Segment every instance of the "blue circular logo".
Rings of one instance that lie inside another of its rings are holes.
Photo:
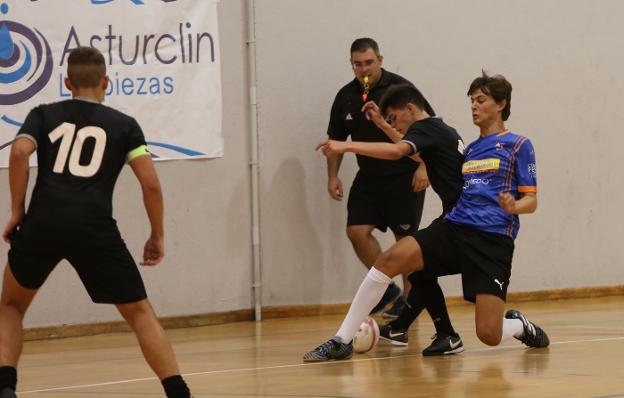
[[[36,29],[32,30],[18,22],[6,21],[0,21],[0,105],[12,105],[26,101],[46,86],[51,76],[53,65],[52,53],[46,38]],[[0,11],[5,15],[8,11],[8,6],[4,2],[0,7]]]

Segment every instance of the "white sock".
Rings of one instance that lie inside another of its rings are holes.
[[[374,267],[372,267],[367,274],[357,292],[354,298],[347,314],[341,326],[336,335],[342,342],[346,343],[351,341],[355,335],[360,325],[366,318],[374,307],[381,299],[388,286],[393,280],[381,272]]]
[[[509,319],[503,318],[503,331],[501,341],[502,342],[512,337],[518,337],[518,338],[522,337],[524,333],[524,329],[522,321],[518,319]]]

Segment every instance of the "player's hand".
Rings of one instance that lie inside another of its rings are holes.
[[[6,224],[2,236],[4,241],[10,244],[11,234],[20,226],[22,222],[24,217],[24,213],[18,214],[13,213],[9,220]]]
[[[328,181],[328,190],[329,194],[333,199],[338,201],[342,201],[343,197],[343,186],[341,180],[337,177],[330,177]]]
[[[426,190],[430,185],[426,168],[422,162],[415,172],[413,176],[412,183],[413,191],[418,192]]]
[[[321,150],[326,157],[334,155],[346,153],[347,145],[344,141],[327,140],[317,145],[316,150]]]
[[[512,214],[516,214],[516,201],[513,195],[512,195],[508,192],[500,192],[499,195],[499,206],[509,213]]]
[[[365,103],[361,110],[365,114],[366,118],[374,123],[379,127],[386,123],[386,122],[381,113],[380,109],[376,103],[371,101]]]
[[[164,255],[164,239],[161,237],[151,236],[146,242],[144,248],[143,259],[140,263],[140,265],[147,266],[154,266],[158,264],[163,259]]]

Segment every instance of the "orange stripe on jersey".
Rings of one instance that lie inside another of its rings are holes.
[[[535,186],[519,186],[518,188],[518,192],[527,193],[536,193],[537,191],[537,187]]]

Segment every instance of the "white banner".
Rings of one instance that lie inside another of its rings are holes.
[[[49,103],[71,98],[71,94],[64,86],[69,51],[78,46],[92,46],[99,49],[106,59],[109,81],[105,104],[133,116],[143,128],[151,153],[158,159],[180,159],[218,157],[223,156],[220,51],[216,0],[0,0],[0,167],[7,167],[11,142],[30,109],[42,103]]]

